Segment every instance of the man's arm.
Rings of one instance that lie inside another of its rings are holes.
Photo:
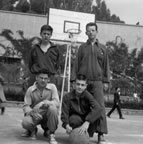
[[[49,105],[47,106],[51,105],[55,105],[58,109],[60,105],[59,97],[58,92],[58,91],[55,85],[53,84],[51,84],[52,98],[51,100],[45,100],[43,101],[45,105]]]
[[[109,83],[110,79],[110,73],[109,60],[107,49],[104,47],[104,53],[103,66],[103,83]]]
[[[32,89],[28,88],[25,95],[24,100],[24,104],[23,108],[24,114],[29,114],[32,110],[31,106],[32,102],[31,95],[31,90]]]
[[[85,97],[89,103],[91,109],[87,115],[85,119],[87,121],[91,123],[95,122],[101,115],[102,109],[98,103],[91,94],[87,91],[85,91]]]

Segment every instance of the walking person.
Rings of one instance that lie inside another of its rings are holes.
[[[120,95],[120,88],[118,87],[115,88],[114,99],[114,103],[112,108],[107,115],[109,117],[109,119],[112,113],[112,111],[113,113],[115,109],[117,109],[119,116],[120,119],[124,119],[123,114],[122,116],[121,108]]]
[[[105,111],[104,100],[104,89],[106,89],[108,88],[109,78],[109,63],[107,51],[104,45],[100,43],[99,42],[96,37],[97,37],[98,28],[96,24],[91,22],[86,25],[86,34],[88,37],[88,39],[86,43],[82,44],[79,48],[78,53],[76,58],[74,67],[72,71],[71,80],[72,81],[74,81],[76,78],[77,74],[81,74],[86,75],[86,76],[88,80],[88,88],[87,86],[88,91],[92,94],[95,99],[99,104],[102,107],[103,111],[100,118],[97,121],[93,126],[94,127],[95,127],[93,132],[89,134],[92,137],[95,131],[96,132],[98,133],[98,143],[100,143],[103,141],[105,141],[104,136],[103,134],[107,134],[107,123]]]

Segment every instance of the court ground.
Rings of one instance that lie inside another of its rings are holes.
[[[108,135],[105,136],[106,140],[106,144],[143,144],[143,115],[124,115],[125,119],[124,120],[118,119],[118,115],[115,113],[110,117],[112,118],[107,118],[108,124],[108,128],[109,132]],[[23,130],[21,126],[21,123],[23,115],[22,109],[17,107],[9,107],[5,109],[7,110],[3,116],[0,115],[0,144],[48,144],[47,139],[42,137],[43,132],[41,128],[39,126],[38,129],[38,135],[37,140],[29,140],[31,139],[21,137],[21,132],[22,134]],[[64,130],[61,126],[61,122],[60,121],[59,127],[56,133],[57,141],[58,139],[59,144],[68,144],[68,137]],[[91,144],[96,144],[97,137],[96,133],[93,138],[91,140]]]

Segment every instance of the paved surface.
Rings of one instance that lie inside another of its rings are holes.
[[[109,134],[105,136],[106,142],[106,144],[143,144],[143,116],[141,115],[124,115],[125,119],[124,120],[118,119],[118,115],[115,113],[113,113],[111,118],[107,118],[108,124]],[[19,108],[7,107],[4,115],[0,116],[0,144],[48,144],[47,139],[42,137],[43,132],[41,128],[39,126],[38,129],[38,136],[37,140],[31,140],[27,138],[22,138],[21,136],[21,132],[22,134],[23,130],[21,126],[22,116],[23,118],[23,113],[21,108]],[[57,141],[58,139],[59,144],[68,144],[68,137],[65,132],[65,130],[61,127],[61,123],[60,122],[59,127],[56,133]],[[96,133],[93,138],[91,140],[91,144],[96,144],[97,137]]]

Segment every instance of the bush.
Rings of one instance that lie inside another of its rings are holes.
[[[7,100],[8,101],[24,101],[24,93],[25,93],[21,84],[7,83],[9,84],[5,84],[4,87],[4,93]]]
[[[132,100],[128,101],[122,101],[121,104],[121,108],[128,109],[134,109],[143,110],[143,100],[139,101],[135,100]],[[110,109],[113,105],[113,101],[105,101],[105,105],[106,107],[110,107]]]

